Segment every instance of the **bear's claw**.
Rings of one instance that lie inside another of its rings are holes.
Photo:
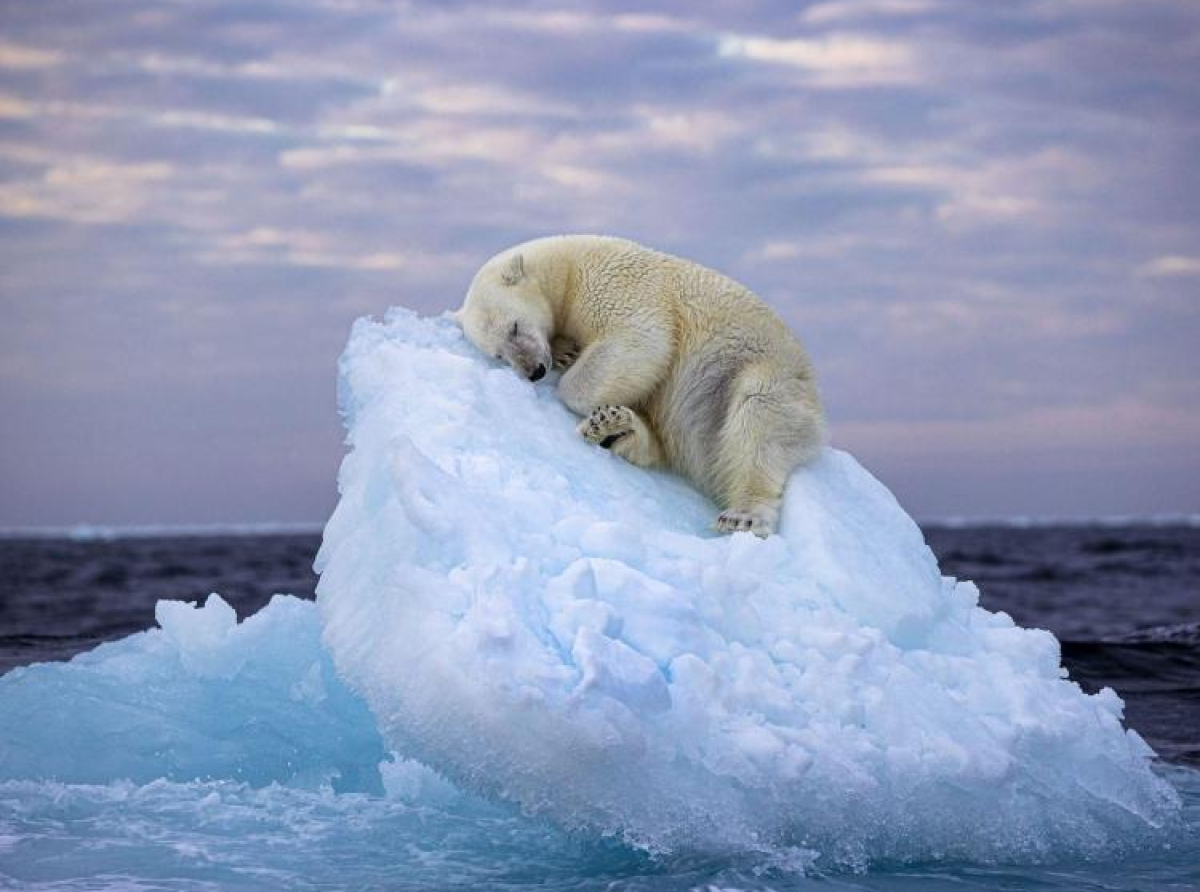
[[[607,405],[596,408],[578,425],[578,431],[585,439],[606,449],[610,448],[620,439],[634,432],[633,412],[626,407]]]
[[[579,357],[580,351],[579,344],[570,338],[559,336],[552,339],[551,346],[554,368],[564,372],[571,367]]]
[[[764,538],[770,535],[773,531],[772,526],[768,519],[758,512],[750,511],[727,510],[720,513],[714,525],[715,529],[719,532],[727,533],[741,531],[747,531]]]

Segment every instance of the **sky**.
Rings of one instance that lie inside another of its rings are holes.
[[[458,306],[476,267],[498,251],[531,237],[575,231],[620,235],[702,262],[745,282],[777,310],[814,356],[836,446],[854,452],[918,518],[1200,513],[1200,4],[1190,0],[855,0],[633,4],[196,0],[0,0],[0,526],[322,521],[333,507],[343,434],[336,410],[336,361],[354,319],[400,304],[430,314]]]

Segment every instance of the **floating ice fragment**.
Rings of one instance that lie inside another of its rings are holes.
[[[382,790],[378,767],[387,754],[365,704],[339,680],[320,641],[321,628],[314,604],[287,596],[276,596],[267,606],[238,625],[233,609],[215,594],[201,608],[182,602],[159,602],[155,613],[162,627],[105,644],[66,663],[38,664],[13,670],[0,678],[0,780],[43,779],[96,784],[125,779],[143,783],[162,778],[178,781],[226,779],[261,785],[275,782],[301,786],[331,785],[335,790]]]

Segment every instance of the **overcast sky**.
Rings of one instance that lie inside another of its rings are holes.
[[[917,516],[1198,512],[1200,504],[1200,4],[1192,0],[844,0],[797,2],[459,4],[455,3],[39,0],[0,5],[0,525],[322,520],[333,506],[342,434],[336,414],[335,363],[353,319],[399,303],[432,314],[458,305],[475,267],[499,249],[537,235],[581,231],[620,234],[709,264],[742,280],[777,308],[815,356],[837,446],[855,452]]]

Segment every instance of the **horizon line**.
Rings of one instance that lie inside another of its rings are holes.
[[[326,521],[268,521],[252,522],[101,524],[83,522],[74,524],[0,526],[0,540],[33,539],[65,539],[77,541],[99,541],[119,539],[223,536],[287,535],[318,535],[324,532]],[[1059,515],[947,515],[913,518],[921,529],[946,529],[1092,527],[1098,528],[1139,527],[1200,527],[1200,513],[1158,513],[1148,514]]]

